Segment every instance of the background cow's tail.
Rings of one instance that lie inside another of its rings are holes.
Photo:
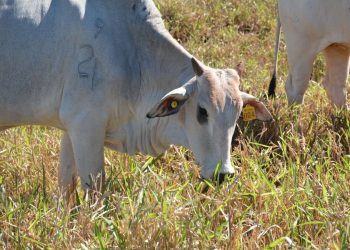
[[[275,49],[274,60],[273,69],[272,78],[269,85],[268,94],[269,97],[275,97],[275,92],[277,80],[277,70],[278,56],[280,39],[281,27],[281,25],[279,17],[277,17],[277,25],[275,43]]]

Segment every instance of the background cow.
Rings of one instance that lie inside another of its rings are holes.
[[[281,26],[283,27],[284,34],[286,42],[289,68],[289,75],[285,86],[289,103],[295,103],[299,104],[303,102],[304,94],[307,88],[312,70],[313,62],[319,52],[323,51],[326,61],[326,76],[322,82],[333,105],[340,107],[346,105],[346,86],[349,70],[350,40],[350,30],[349,26],[350,20],[350,0],[344,0],[331,1],[327,0],[302,0],[296,1],[284,0],[280,0],[278,4],[279,15],[277,29],[274,68],[273,76],[269,88],[269,96],[275,95],[279,37]]]

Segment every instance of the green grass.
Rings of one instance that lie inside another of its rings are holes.
[[[130,156],[106,150],[105,160],[107,173],[106,192],[94,202],[85,201],[80,190],[77,206],[69,210],[65,205],[57,187],[57,177],[60,132],[56,129],[33,127],[21,127],[2,132],[0,139],[0,247],[8,249],[174,249],[290,249],[350,249],[350,130],[349,113],[337,113],[330,108],[325,93],[318,83],[312,83],[307,91],[305,106],[288,109],[282,84],[287,74],[285,46],[282,41],[279,68],[278,99],[266,103],[276,119],[274,123],[240,122],[240,127],[232,153],[232,161],[238,172],[236,178],[229,180],[219,187],[213,185],[206,194],[202,193],[203,184],[198,180],[199,170],[189,150],[173,147],[165,154],[157,158],[142,155]],[[275,30],[275,1],[171,0],[156,0],[157,4],[163,14],[170,31],[189,51],[212,67],[232,67],[242,60],[245,65],[245,73],[240,88],[262,98],[267,90],[272,65]],[[319,82],[324,74],[323,59],[318,57],[312,79]]]

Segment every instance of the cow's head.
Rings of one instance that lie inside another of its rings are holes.
[[[182,122],[189,146],[202,168],[201,171],[202,177],[208,179],[212,178],[217,165],[221,163],[220,174],[230,174],[234,173],[230,158],[231,146],[231,142],[235,127],[243,106],[248,104],[255,108],[256,118],[262,120],[271,120],[272,116],[265,106],[254,97],[239,90],[240,74],[241,68],[220,70],[207,67],[202,65],[193,58],[191,63],[197,76],[179,88],[173,90],[164,96],[157,105],[155,105],[147,115],[148,118],[161,117],[177,114]]]

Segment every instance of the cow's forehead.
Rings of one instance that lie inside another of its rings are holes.
[[[232,69],[220,70],[215,69],[205,70],[201,78],[201,86],[203,87],[203,91],[206,93],[209,98],[209,102],[223,111],[227,97],[233,101],[240,99],[239,88],[239,77],[236,71]]]

